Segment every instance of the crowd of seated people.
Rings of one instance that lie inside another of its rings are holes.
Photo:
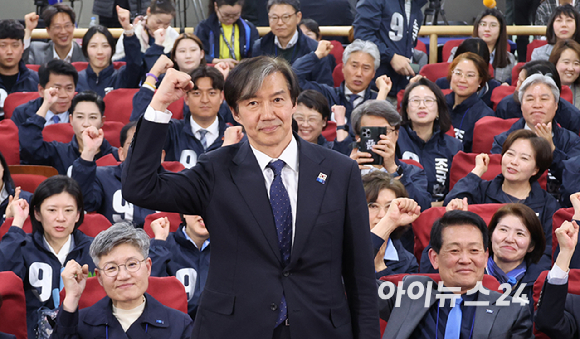
[[[400,14],[371,0],[360,0],[351,42],[337,53],[336,41],[325,40],[317,23],[302,12],[300,0],[270,0],[265,3],[270,32],[260,37],[256,26],[242,16],[243,0],[211,0],[209,16],[195,27],[195,33],[179,33],[170,25],[178,10],[174,0],[150,0],[144,17],[132,17],[137,9],[116,1],[110,13],[124,31],[117,40],[103,24],[90,27],[81,40],[72,39],[77,20],[74,10],[65,4],[48,5],[40,15],[31,13],[19,20],[0,20],[0,127],[17,131],[15,140],[0,139],[0,272],[11,271],[23,281],[28,338],[94,338],[107,336],[193,338],[192,331],[210,272],[211,222],[205,216],[138,206],[124,198],[123,174],[135,134],[144,120],[166,123],[167,136],[156,141],[164,146],[158,157],[159,173],[208,170],[202,166],[209,153],[249,140],[237,108],[226,104],[229,73],[251,58],[278,57],[290,65],[300,89],[293,103],[293,137],[341,154],[359,168],[366,198],[370,242],[373,252],[380,316],[387,323],[383,338],[478,338],[482,333],[499,338],[531,338],[535,329],[554,339],[580,337],[580,297],[573,293],[580,264],[578,241],[580,213],[580,26],[580,14],[573,3],[542,10],[548,43],[534,49],[528,62],[518,64],[509,47],[506,20],[500,9],[484,9],[473,22],[473,34],[445,56],[436,80],[421,72],[416,33],[409,22],[421,17],[415,0]],[[403,288],[440,282],[460,295],[457,306],[434,306],[434,297],[418,301],[406,293],[395,307],[395,299],[382,298],[386,281],[400,282]],[[149,293],[150,277],[176,277],[183,287],[187,314],[168,308]],[[178,70],[192,85],[162,115],[152,109],[159,87]],[[101,214],[113,225],[93,238],[79,230],[86,213]],[[508,287],[509,301],[526,300],[502,309],[492,305],[503,291],[477,283],[488,279]],[[265,130],[277,123],[278,98],[268,104],[250,101],[250,110],[271,110]],[[54,167],[54,172],[30,187],[22,168],[40,171],[40,166]],[[387,14],[399,18],[390,23],[389,44],[371,32]],[[104,290],[99,301],[89,307],[83,303],[94,278]],[[479,300],[493,303],[485,312],[495,315],[496,323],[487,321],[480,310],[468,303]],[[31,40],[32,32],[43,21],[49,42]],[[9,163],[5,143],[17,145],[20,163]],[[115,289],[125,279],[135,279],[134,290],[121,293]],[[324,184],[333,177],[321,172],[315,184]],[[236,312],[233,305],[215,306],[221,312]],[[428,225],[422,215],[438,215]],[[482,205],[488,215],[473,214]],[[534,284],[544,293],[538,302]],[[112,99],[114,93],[124,93],[121,101]],[[369,131],[381,131],[369,139]]]

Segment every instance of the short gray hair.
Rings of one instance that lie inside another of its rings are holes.
[[[392,128],[398,129],[402,120],[400,115],[393,106],[387,100],[367,100],[358,106],[352,111],[351,118],[351,124],[354,128],[355,134],[360,135],[361,131],[361,121],[363,116],[375,116],[384,118]]]
[[[349,45],[346,48],[343,53],[343,64],[346,64],[350,56],[354,52],[361,52],[369,54],[374,60],[374,66],[375,72],[379,68],[380,64],[380,53],[378,48],[374,42],[357,39]]]
[[[554,96],[556,102],[558,102],[560,97],[560,91],[557,86],[555,81],[550,76],[537,73],[538,74],[533,74],[526,78],[520,87],[518,94],[518,98],[521,103],[524,95],[524,94],[529,87],[535,84],[544,84],[548,86]]]
[[[144,258],[148,257],[150,245],[150,238],[143,229],[135,228],[132,224],[125,222],[116,223],[107,229],[99,233],[94,239],[90,247],[89,253],[96,266],[98,266],[101,257],[108,254],[116,247],[123,244],[130,244],[140,251]]]

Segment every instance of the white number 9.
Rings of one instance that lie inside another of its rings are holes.
[[[404,24],[404,17],[399,13],[394,13],[391,18],[391,23],[390,25],[391,31],[389,31],[389,38],[393,41],[399,41],[403,38]]]

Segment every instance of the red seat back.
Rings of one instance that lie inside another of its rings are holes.
[[[121,67],[126,65],[126,62],[122,61],[116,61],[118,62],[113,62],[113,65],[114,69],[118,69],[117,70],[121,68]]]
[[[12,225],[13,221],[13,218],[7,218],[4,222],[0,227],[0,240],[6,234]],[[27,217],[23,226],[23,229],[25,233],[32,233],[32,225],[30,221],[30,217]]]
[[[78,230],[82,232],[86,235],[94,238],[102,231],[108,229],[112,225],[110,221],[103,215],[98,213],[89,213],[84,215],[83,223],[79,226]]]
[[[26,67],[31,70],[38,72],[41,65],[31,64],[26,64]]]
[[[327,123],[325,127],[322,131],[321,133],[324,138],[328,141],[334,141],[336,138],[336,129],[337,125],[336,122],[332,121],[327,121]]]
[[[512,86],[516,86],[519,75],[520,72],[522,67],[525,63],[523,62],[518,62],[512,69]]]
[[[96,165],[99,166],[115,166],[119,164],[120,162],[117,161],[113,155],[114,154],[108,154],[96,160]]]
[[[442,51],[442,59],[443,63],[448,61],[451,54],[451,52],[454,47],[458,47],[464,40],[465,39],[456,39],[452,40],[448,40],[443,46]]]
[[[149,276],[149,285],[146,292],[162,304],[166,306],[183,312],[187,314],[187,296],[183,285],[175,276],[163,277],[155,277]],[[85,289],[79,301],[79,309],[90,307],[106,296],[105,291],[98,281],[97,277],[89,277],[87,281]],[[60,300],[63,301],[66,295],[66,289],[60,290]]]
[[[344,48],[340,42],[335,40],[331,40],[330,42],[333,47],[330,52],[335,58],[337,64],[342,63],[342,59],[344,50]]]
[[[440,63],[430,64],[424,65],[418,74],[422,75],[433,82],[434,82],[438,79],[443,77],[447,77],[450,63],[446,62],[442,62]]]
[[[129,122],[132,110],[132,101],[133,97],[138,90],[134,88],[122,88],[113,90],[106,94],[104,98],[105,106],[105,113],[106,121],[116,121],[120,122],[124,125]]]
[[[493,106],[494,112],[497,108],[497,106],[501,100],[510,95],[512,95],[515,91],[515,86],[499,86],[495,88],[494,88],[492,92],[491,100],[493,104]]]
[[[42,132],[44,140],[48,142],[57,141],[63,143],[68,143],[73,139],[74,133],[71,123],[59,123],[57,124],[52,124],[44,127]]]
[[[84,70],[88,67],[88,62],[72,62],[71,65],[78,71],[76,72],[80,72]]]
[[[565,100],[572,104],[574,104],[574,96],[569,86],[563,85],[562,84],[562,88],[561,92],[560,97]]]
[[[0,332],[15,335],[17,339],[27,339],[26,304],[23,283],[21,279],[16,274],[11,271],[6,271],[4,272],[0,272],[0,295],[2,296],[3,302],[0,311]]]
[[[42,175],[36,174],[13,174],[11,175],[16,187],[20,186],[24,191],[30,192],[34,192],[36,189],[43,181],[47,179],[47,177]]]
[[[476,153],[467,153],[460,151],[454,156],[450,171],[450,191],[456,183],[472,171],[475,166],[475,161]],[[501,160],[502,156],[499,154],[490,154],[490,161],[487,172],[481,178],[485,180],[491,180],[501,173]]]
[[[150,237],[154,238],[155,236],[151,228],[151,222],[159,218],[166,217],[170,220],[170,232],[175,232],[178,228],[181,223],[181,219],[179,214],[177,213],[160,212],[158,213],[151,214],[146,217],[143,228]]]
[[[494,116],[485,116],[476,122],[474,127],[473,138],[472,152],[476,154],[483,153],[490,153],[492,148],[493,142],[495,136],[509,130],[514,123],[519,120],[518,118],[506,119],[505,120]],[[497,89],[506,86],[501,86],[496,88]]]
[[[334,85],[335,87],[339,87],[344,80],[344,75],[342,69],[343,69],[343,65],[341,61],[339,64],[337,59],[337,65],[334,69],[332,73],[332,76],[334,81]]]
[[[15,108],[30,101],[38,98],[39,96],[38,92],[13,92],[8,95],[5,100],[4,105],[4,119],[10,119],[12,115]]]
[[[174,119],[181,120],[184,118],[183,108],[184,110],[184,98],[183,98],[174,102],[170,105],[168,106],[168,110],[173,113],[172,114],[172,118]]]
[[[165,161],[161,164],[165,170],[173,172],[179,172],[185,169],[185,166],[178,161]]]
[[[531,61],[531,57],[534,49],[542,46],[547,44],[547,40],[540,40],[536,39],[527,45],[526,58],[526,62],[527,62]]]
[[[416,44],[415,49],[423,52],[427,54],[428,54],[426,46],[421,40],[417,40],[417,46]]]
[[[120,137],[121,131],[124,126],[123,122],[115,121],[105,121],[102,128],[104,133],[104,137],[112,146],[117,147],[121,147],[120,142]]]
[[[558,246],[558,241],[555,232],[562,224],[565,221],[571,221],[574,214],[574,210],[571,206],[571,208],[561,208],[555,212],[553,216],[552,231],[552,263],[556,262],[554,257],[556,249]]]
[[[8,165],[20,165],[19,144],[19,139],[18,128],[12,120],[6,118],[0,122],[0,151],[4,157]]]

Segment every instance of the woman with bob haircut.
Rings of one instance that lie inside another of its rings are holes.
[[[570,87],[573,94],[573,103],[576,108],[580,108],[580,44],[575,41],[567,38],[566,40],[558,41],[553,49],[549,59],[550,62],[555,65],[561,80],[561,84]]]
[[[82,51],[88,62],[87,68],[79,72],[79,77],[76,91],[81,92],[91,90],[104,97],[109,91],[120,88],[134,88],[138,87],[142,70],[142,59],[139,50],[139,41],[137,37],[134,33],[128,32],[132,27],[129,16],[129,11],[118,7],[117,10],[119,18],[119,22],[123,25],[125,30],[123,42],[126,53],[125,60],[126,64],[116,71],[112,61],[112,57],[115,53],[115,40],[112,35],[106,27],[98,25],[89,28],[85,34],[82,41]]]
[[[463,144],[464,152],[471,152],[473,137],[473,129],[476,122],[484,116],[493,116],[494,112],[478,95],[479,89],[489,81],[488,64],[478,55],[472,52],[468,52],[460,55],[453,60],[449,67],[448,79],[453,92],[445,96],[450,113],[452,124],[455,130],[455,135]]]
[[[36,338],[37,326],[55,315],[54,311],[60,304],[59,293],[62,288],[60,274],[63,268],[70,259],[89,265],[91,273],[95,267],[89,254],[89,248],[93,239],[77,230],[84,220],[82,193],[76,181],[63,175],[57,175],[44,180],[36,189],[29,204],[23,199],[15,200],[10,206],[13,216],[12,225],[0,242],[0,271],[12,271],[21,278],[23,282],[26,300],[28,334],[29,338]],[[29,215],[32,225],[32,234],[26,234],[22,228]],[[39,333],[40,337],[47,333]]]
[[[546,34],[547,44],[534,49],[531,56],[531,60],[549,60],[552,51],[556,43],[561,40],[570,39],[580,43],[580,14],[572,5],[565,5],[556,7],[546,27]]]
[[[486,172],[489,162],[489,155],[481,153],[476,158],[476,164],[473,170],[465,177],[459,180],[445,199],[445,205],[449,204],[453,199],[460,199],[467,198],[468,204],[503,203],[522,203],[531,208],[538,216],[542,224],[547,245],[545,251],[546,258],[551,260],[552,222],[552,216],[560,207],[555,198],[543,189],[537,181],[540,176],[549,168],[552,162],[552,151],[549,142],[544,138],[529,130],[521,129],[511,133],[503,144],[502,153],[502,173],[497,175],[492,181],[483,180],[481,176]]]
[[[401,159],[410,159],[418,161],[425,170],[428,182],[428,190],[432,198],[432,202],[442,201],[449,190],[449,178],[446,174],[442,178],[438,171],[442,166],[449,170],[451,166],[454,155],[464,149],[461,141],[446,134],[451,127],[451,120],[445,97],[437,85],[425,78],[421,78],[407,86],[401,105],[401,111],[402,121],[397,142]]]

